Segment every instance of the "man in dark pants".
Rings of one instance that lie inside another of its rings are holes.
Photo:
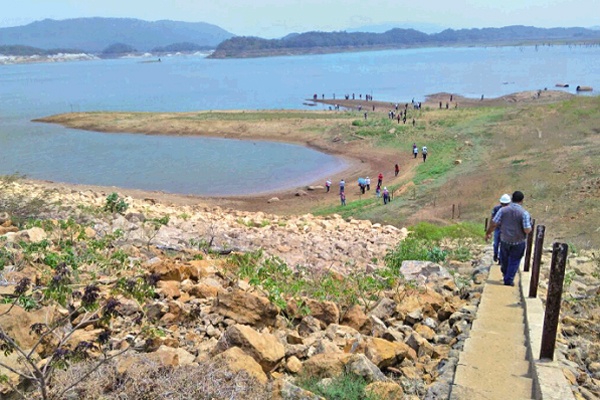
[[[489,240],[493,231],[499,225],[501,230],[500,237],[501,242],[500,255],[501,267],[504,277],[504,285],[514,286],[514,279],[525,251],[527,234],[531,233],[531,219],[529,213],[521,206],[525,195],[519,191],[515,191],[512,196],[512,202],[509,206],[501,208],[496,214],[486,232],[486,240]]]
[[[493,254],[494,254],[493,258],[494,262],[499,262],[499,258],[500,252],[499,254],[500,242],[500,228],[501,227],[497,226],[494,231],[493,238]],[[496,205],[492,210],[491,215],[491,221],[500,209],[510,204],[511,200],[511,196],[508,194],[503,194],[500,199],[500,204]]]

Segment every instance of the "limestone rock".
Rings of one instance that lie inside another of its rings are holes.
[[[341,324],[351,327],[359,331],[364,326],[368,319],[368,318],[365,314],[360,306],[355,304],[350,307],[342,317]]]
[[[228,327],[224,334],[219,341],[216,351],[222,351],[231,346],[235,346],[240,348],[247,354],[254,358],[261,366],[265,372],[272,371],[285,356],[285,348],[273,335],[266,333],[259,333],[250,327],[243,325],[233,325]]]
[[[302,369],[303,366],[301,361],[295,356],[291,356],[286,362],[286,370],[291,373],[295,374],[299,373]]]
[[[254,378],[261,384],[265,384],[268,382],[268,378],[260,365],[250,356],[238,347],[232,347],[212,358],[217,362],[221,362],[231,371],[235,373],[243,371],[247,373]]]
[[[345,366],[345,371],[346,373],[364,378],[367,382],[386,381],[387,379],[380,369],[368,359],[365,355],[361,354],[353,354],[347,362]]]
[[[155,359],[165,366],[171,366],[173,367],[178,366],[189,365],[194,362],[195,356],[186,351],[185,349],[168,347],[162,344],[155,352],[150,354],[151,358]]]
[[[303,371],[307,376],[324,378],[329,377],[336,377],[340,375],[344,372],[344,366],[351,356],[350,354],[342,353],[323,353],[311,357],[303,363]]]
[[[429,261],[412,261],[403,261],[401,266],[400,271],[407,280],[418,280],[427,281],[431,276],[442,277],[449,277],[451,276],[447,270],[439,265]]]
[[[46,239],[47,239],[47,235],[43,229],[38,227],[34,227],[29,229],[17,232],[17,237],[26,242],[31,243],[38,243]]]
[[[384,368],[396,365],[404,360],[409,354],[409,348],[407,344],[396,342],[391,342],[384,339],[376,338],[368,338],[365,354],[368,359],[380,368]]]
[[[326,325],[332,324],[333,323],[338,324],[340,316],[339,310],[337,306],[334,302],[328,301],[319,301],[312,299],[305,299],[305,304],[310,310],[310,314],[315,318],[321,321]]]
[[[278,379],[273,386],[274,399],[289,400],[325,400],[324,398],[317,395],[307,390],[301,388],[293,384],[286,380]]]
[[[365,393],[380,400],[393,400],[402,399],[404,395],[403,390],[401,386],[394,382],[384,382],[378,381],[370,384],[365,387]]]
[[[382,320],[389,318],[395,313],[396,303],[392,300],[386,297],[381,298],[370,312],[369,314],[377,317]]]
[[[179,288],[179,281],[170,280],[168,281],[159,281],[157,284],[157,293],[163,295],[168,298],[174,299],[181,296],[181,292]]]
[[[232,319],[241,324],[247,324],[259,327],[272,326],[275,324],[279,309],[275,306],[265,297],[261,297],[237,289],[232,291],[219,294],[213,308],[215,312]]]

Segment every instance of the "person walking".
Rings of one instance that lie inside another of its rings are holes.
[[[418,152],[418,148],[416,144],[417,143],[413,143],[413,154],[415,159],[417,158]]]
[[[346,206],[346,198],[345,193],[346,192],[342,191],[341,190],[340,195],[341,206]]]
[[[493,258],[494,262],[500,263],[499,258],[500,254],[499,253],[500,243],[501,231],[499,226],[497,226],[494,231],[493,236]],[[511,198],[509,194],[503,194],[498,201],[501,203],[493,207],[491,214],[491,220],[493,220],[495,216],[500,209],[509,205],[511,201]]]
[[[428,154],[428,150],[426,146],[423,146],[422,148],[422,152],[423,162],[426,162],[427,154]]]
[[[383,178],[383,174],[380,172],[378,176],[378,186],[381,186],[382,184]]]
[[[345,190],[345,183],[344,179],[341,179],[339,184],[340,192],[341,193],[343,193]]]
[[[488,241],[496,227],[500,226],[500,255],[501,269],[504,279],[504,285],[514,286],[514,279],[525,251],[527,235],[532,231],[530,214],[521,206],[524,199],[524,194],[520,191],[515,191],[512,195],[512,203],[505,207],[500,208],[496,214],[486,232],[486,241]]]
[[[389,204],[390,198],[389,192],[387,188],[387,187],[384,187],[383,192],[383,198],[384,204],[385,206],[388,202]]]
[[[399,173],[399,166],[396,162],[395,167],[395,176],[397,177]]]
[[[367,191],[370,191],[370,187],[371,181],[368,175],[365,180],[366,184],[366,187]]]
[[[325,183],[326,188],[326,192],[328,193],[330,192],[330,188],[332,183],[330,179],[327,179]]]

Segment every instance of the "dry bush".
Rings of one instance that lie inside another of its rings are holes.
[[[83,382],[68,392],[64,397],[70,399],[126,399],[130,400],[141,399],[148,400],[171,399],[183,400],[254,399],[271,399],[268,388],[255,381],[251,376],[243,372],[234,373],[218,363],[209,361],[196,366],[167,367],[143,354],[131,356],[105,364],[99,368]],[[82,362],[57,375],[53,383],[52,392],[59,393],[74,382],[93,367],[93,363]],[[119,365],[128,365],[127,371],[120,374],[116,371]]]

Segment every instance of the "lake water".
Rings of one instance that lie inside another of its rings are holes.
[[[0,175],[19,171],[32,178],[74,183],[94,184],[204,195],[222,195],[245,194],[294,187],[325,178],[344,168],[344,163],[337,158],[299,146],[274,143],[201,138],[92,133],[29,121],[34,118],[72,111],[183,111],[229,109],[279,109],[308,108],[301,104],[315,93],[341,97],[345,94],[372,94],[375,99],[403,102],[423,99],[425,95],[442,91],[477,97],[483,94],[488,98],[524,90],[553,89],[556,83],[570,83],[570,93],[579,85],[600,86],[600,47],[564,46],[533,47],[445,48],[410,49],[373,52],[231,60],[210,60],[197,56],[165,57],[161,63],[143,63],[138,59],[102,60],[94,61],[0,66]]]

